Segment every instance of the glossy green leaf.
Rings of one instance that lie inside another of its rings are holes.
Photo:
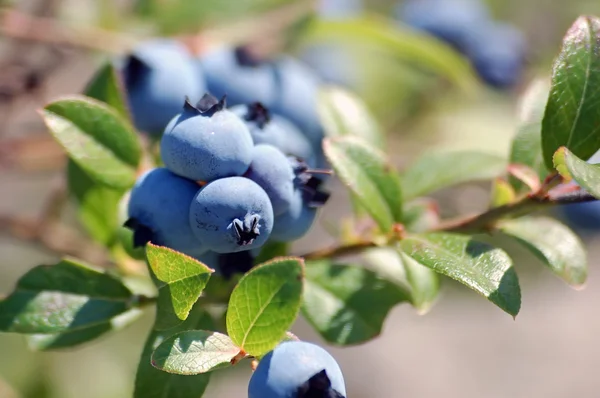
[[[410,236],[400,241],[399,246],[404,253],[419,263],[460,282],[484,296],[493,303],[511,315],[516,316],[519,311],[521,303],[521,293],[517,275],[515,271],[510,257],[502,250],[476,240],[468,236],[446,233],[431,233]]]
[[[191,376],[185,376],[168,373],[158,369],[152,365],[152,356],[155,349],[167,339],[178,333],[188,330],[199,329],[214,329],[214,324],[209,314],[197,305],[191,310],[187,319],[178,326],[172,329],[162,331],[152,330],[145,342],[136,374],[133,398],[198,398],[203,395],[210,380],[210,374],[203,374]]]
[[[176,326],[188,317],[189,312],[198,299],[205,287],[211,275],[214,271],[198,261],[188,256],[168,248],[154,245],[150,243],[146,245],[146,256],[156,282],[159,293],[157,305],[157,317],[155,325],[155,329],[168,329]]]
[[[168,338],[157,347],[152,356],[152,364],[157,368],[167,372],[183,375],[193,375],[205,373],[231,365],[231,361],[241,352],[240,348],[226,335],[217,332],[204,330],[191,330],[176,334]]]
[[[497,228],[504,233],[514,238],[528,249],[545,264],[549,267],[551,271],[571,285],[578,287],[585,283],[587,276],[587,261],[585,247],[577,235],[567,227],[554,219],[546,217],[524,217],[516,219],[505,220],[497,224]]]
[[[326,155],[338,177],[351,191],[378,224],[382,230],[389,231],[395,222],[402,222],[402,196],[398,174],[388,162],[386,155],[382,152],[370,146],[362,140],[356,137],[339,137],[325,140],[323,146]]]
[[[331,137],[348,136],[357,136],[363,139],[367,143],[376,148],[384,149],[385,141],[383,134],[377,122],[373,117],[362,100],[357,96],[346,90],[338,87],[326,87],[322,88],[319,94],[318,107],[317,105],[326,136]]]
[[[141,156],[141,148],[136,134],[130,124],[119,115],[117,111],[100,102],[84,96],[73,96],[58,100],[47,105],[41,112],[43,118],[48,128],[55,138],[64,148],[72,159],[91,177],[97,181],[114,188],[126,189],[132,186],[136,178],[137,169]]]
[[[542,124],[542,145],[545,164],[551,170],[553,166],[553,155],[560,147],[565,146],[577,156],[585,160],[589,159],[600,147],[600,113],[597,108],[600,101],[600,92],[597,88],[600,84],[600,19],[589,16],[581,16],[569,29],[564,39],[561,51],[553,66],[552,85]]]
[[[110,332],[120,330],[127,326],[140,317],[143,311],[137,308],[134,308],[109,320],[109,321],[86,328],[68,332],[55,334],[36,334],[28,336],[28,345],[30,349],[41,351],[58,350],[72,348],[94,340]]]
[[[540,79],[533,82],[523,96],[520,105],[519,126],[516,134],[512,142],[511,150],[509,160],[511,164],[519,164],[527,166],[534,170],[540,180],[542,180],[548,175],[548,169],[545,164],[542,152],[542,122],[550,90],[550,83],[548,79]],[[527,186],[517,179],[512,176],[509,181],[513,188],[518,192],[523,192],[527,190]]]
[[[413,306],[417,309],[420,314],[425,314],[430,310],[438,296],[440,288],[440,278],[438,274],[430,268],[419,263],[411,257],[400,251],[399,253],[406,275],[407,281],[410,287],[410,300]]]
[[[95,181],[76,163],[69,159],[67,165],[67,182],[70,194],[74,196],[78,203],[77,212],[78,217],[81,223],[92,238],[103,245],[109,247],[115,242],[117,230],[119,226],[118,215],[118,205],[123,195],[123,191],[110,188]]]
[[[231,295],[226,318],[227,332],[233,341],[247,353],[254,356],[259,356],[273,349],[281,340],[296,318],[300,308],[304,281],[304,263],[302,259],[290,257],[282,257],[255,267],[241,278]]]
[[[108,62],[99,69],[90,81],[84,91],[85,95],[103,102],[115,109],[124,119],[129,120],[130,118],[127,102],[124,95],[124,88],[118,72],[112,62]]]
[[[556,153],[554,157],[554,163],[557,170],[564,178],[568,180],[573,179],[583,188],[596,198],[600,198],[600,165],[588,163],[579,158],[563,146]]]
[[[396,305],[409,299],[404,292],[394,284],[378,276],[375,272],[358,265],[351,265],[333,264],[328,261],[309,262],[306,267],[306,284],[302,308],[302,312],[305,317],[329,344],[350,345],[363,343],[376,337],[380,334],[386,317],[390,310]]]
[[[475,91],[479,84],[468,62],[449,46],[423,33],[403,27],[384,18],[365,17],[358,19],[340,19],[318,20],[309,28],[306,37],[307,42],[315,41],[319,42],[331,40],[347,42],[354,46],[363,45],[376,48],[394,57],[409,60],[416,65],[446,78],[466,91]]]
[[[402,184],[404,199],[406,201],[455,185],[471,181],[491,179],[501,174],[505,169],[507,164],[506,160],[496,155],[472,151],[452,151],[454,152],[427,153],[416,160],[402,175]]]
[[[131,291],[117,279],[100,271],[72,260],[65,259],[54,265],[36,267],[29,271],[18,281],[15,289],[4,301],[0,302],[0,331],[30,334],[54,334],[83,329],[104,323],[132,308],[134,301]]]

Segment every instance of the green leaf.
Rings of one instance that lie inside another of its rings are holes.
[[[430,268],[426,267],[404,253],[400,251],[399,254],[401,258],[402,264],[405,270],[407,280],[410,287],[410,300],[413,306],[417,309],[420,314],[425,314],[430,310],[438,296],[440,285],[440,279],[438,274]]]
[[[115,67],[111,62],[107,62],[104,66],[99,69],[88,84],[84,91],[85,95],[103,102],[115,109],[125,120],[130,120],[129,112],[126,100],[124,94],[124,89],[118,72]]]
[[[91,237],[96,241],[107,247],[111,246],[115,243],[117,230],[119,228],[118,211],[118,205],[123,195],[123,191],[110,188],[94,181],[84,170],[69,158],[67,165],[67,182],[70,194],[74,196],[78,202],[77,213],[79,220]]]
[[[117,331],[122,329],[130,324],[141,316],[142,312],[139,308],[134,308],[115,317],[106,322],[82,329],[63,333],[53,334],[36,334],[28,336],[28,345],[30,349],[40,351],[58,350],[62,349],[71,348],[94,340],[112,331]]]
[[[429,198],[420,198],[404,204],[403,219],[402,223],[408,232],[423,232],[429,230],[438,224],[440,220],[439,208],[436,202]]]
[[[512,186],[505,180],[501,178],[496,178],[494,182],[492,187],[491,200],[491,207],[497,207],[511,203],[516,199],[516,194]]]
[[[0,304],[0,331],[30,334],[54,334],[88,328],[108,321],[116,316],[129,310],[135,304],[131,291],[117,279],[100,271],[72,260],[65,259],[54,265],[35,267],[24,275],[17,283],[16,289]]]
[[[573,179],[583,188],[596,198],[600,198],[600,165],[590,164],[579,158],[563,146],[556,153],[554,157],[554,163],[557,170],[563,177],[568,180]]]
[[[227,335],[213,331],[199,330],[192,330],[179,333],[168,338],[156,348],[152,356],[152,365],[166,372],[183,375],[193,375],[210,372],[214,370],[230,366],[233,359],[237,357],[241,350]]]
[[[290,246],[288,242],[277,242],[269,241],[262,247],[258,256],[254,260],[254,264],[257,265],[271,260],[276,257],[282,257],[287,255]]]
[[[598,112],[598,103],[600,99],[600,92],[596,89],[600,84],[600,21],[597,17],[581,16],[569,29],[564,39],[561,51],[553,66],[552,85],[542,124],[542,145],[545,164],[551,170],[553,166],[553,155],[560,147],[565,146],[577,156],[585,160],[589,159],[600,147],[600,112]]]
[[[306,282],[302,311],[305,317],[327,342],[340,345],[350,345],[362,343],[377,337],[380,333],[387,314],[397,304],[409,299],[398,286],[380,277],[372,271],[358,265],[351,265],[333,264],[326,260],[317,262],[309,262],[306,267]]]
[[[548,175],[548,169],[545,164],[542,152],[542,121],[548,99],[550,88],[550,82],[546,79],[540,79],[533,82],[521,99],[519,122],[519,126],[516,134],[512,142],[511,150],[509,160],[511,164],[519,164],[527,166],[536,172],[541,181]],[[512,177],[508,180],[517,193],[523,192],[527,190],[527,186],[517,179]]]
[[[452,151],[454,152],[429,153],[422,156],[413,163],[404,173],[402,177],[402,184],[404,199],[406,201],[455,185],[471,181],[492,179],[502,173],[507,165],[506,160],[495,155],[472,151]]]
[[[419,263],[460,282],[481,294],[493,303],[511,315],[516,316],[519,311],[521,303],[521,294],[517,275],[513,267],[512,261],[506,253],[485,243],[477,241],[470,237],[456,234],[442,233],[431,233],[410,236],[400,241],[399,246],[404,253]]]
[[[137,136],[130,124],[119,115],[115,110],[100,102],[84,96],[71,96],[49,104],[40,112],[48,128],[55,138],[64,148],[72,159],[96,181],[117,189],[126,189],[132,186],[136,178],[137,167],[141,158],[141,149]]]
[[[214,271],[195,259],[166,247],[157,246],[150,243],[146,245],[147,258],[158,288],[157,316],[155,328],[159,330],[173,328],[187,318],[189,312],[198,299],[205,287],[211,275]]]
[[[185,376],[168,373],[158,369],[152,365],[152,356],[155,349],[167,339],[180,332],[195,329],[214,329],[214,324],[209,314],[198,305],[191,309],[188,319],[175,328],[162,331],[152,330],[145,343],[137,370],[133,398],[198,398],[203,395],[210,380],[210,374],[203,374],[192,376]]]
[[[572,286],[579,287],[585,283],[587,276],[587,259],[584,245],[575,233],[567,227],[554,219],[546,217],[523,217],[517,219],[505,220],[497,224],[498,229],[504,233],[514,238],[528,249],[548,267],[552,272]]]
[[[420,264],[400,251],[390,247],[378,247],[364,252],[364,257],[367,262],[368,268],[384,279],[391,282],[399,288],[421,315],[427,313],[434,303],[438,296],[440,285],[439,275],[431,269]]]
[[[374,119],[364,103],[359,97],[344,89],[337,87],[326,86],[320,90],[318,103],[317,107],[326,136],[330,137],[349,136],[347,135],[361,137],[365,142],[378,149],[384,149],[385,145],[385,140],[382,132],[376,120]]]
[[[231,295],[226,318],[227,331],[232,340],[249,355],[259,356],[273,349],[281,340],[296,319],[301,303],[304,279],[304,262],[301,258],[285,257],[276,259],[255,267],[241,278]]]
[[[370,146],[357,137],[338,137],[340,138],[325,139],[323,145],[325,153],[340,180],[346,185],[378,224],[382,230],[389,231],[395,222],[402,222],[402,197],[399,178],[395,170],[389,163],[384,153]]]
[[[403,27],[384,18],[365,17],[358,19],[340,19],[318,20],[310,27],[305,38],[307,42],[320,42],[333,40],[347,42],[353,46],[366,46],[376,48],[389,56],[407,60],[420,67],[428,70],[446,78],[456,85],[467,91],[475,91],[480,85],[468,62],[449,46],[433,38],[429,35]]]

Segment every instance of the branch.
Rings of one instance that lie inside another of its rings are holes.
[[[433,228],[428,232],[449,232],[469,234],[488,232],[494,229],[494,223],[504,218],[517,217],[547,207],[596,201],[597,199],[590,194],[576,187],[562,185],[549,193],[545,194],[541,193],[531,194],[516,202],[502,206],[490,209],[482,213],[443,222]],[[314,251],[301,256],[308,260],[313,260],[339,257],[358,253],[367,248],[377,247],[382,245],[371,241],[366,240],[344,245],[339,245]],[[386,243],[388,245],[402,239],[402,234],[391,236]]]
[[[116,54],[122,54],[135,45],[138,40],[131,37],[88,26],[66,26],[61,24],[53,18],[37,17],[26,14],[16,10],[5,10],[0,13],[0,34],[15,39],[79,48],[84,48],[90,50],[96,50]]]
[[[375,242],[369,241],[360,241],[350,244],[344,245],[334,246],[327,248],[317,250],[300,256],[307,260],[312,260],[335,257],[341,257],[341,256],[354,254],[368,248],[371,248],[379,246]]]
[[[544,195],[531,194],[516,202],[494,208],[480,214],[443,222],[433,229],[435,231],[466,233],[488,232],[494,228],[494,222],[505,218],[516,217],[547,207],[552,206],[572,204],[598,200],[588,193],[580,189],[574,190],[569,189],[567,190],[560,190]]]

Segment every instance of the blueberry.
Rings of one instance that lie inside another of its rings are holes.
[[[280,150],[273,146],[265,144],[261,144],[254,147],[252,163],[245,176],[255,182],[265,190],[272,204],[274,216],[276,216],[288,210],[293,199],[295,190],[294,183],[295,178],[294,171],[288,159]]]
[[[346,394],[345,384],[342,372],[336,361],[326,350],[312,343],[297,341],[288,341],[280,344],[272,351],[265,355],[260,361],[250,380],[248,387],[248,398],[345,398]]]
[[[287,211],[276,216],[271,237],[273,241],[282,242],[292,241],[300,238],[306,234],[313,224],[317,214],[317,208],[323,206],[329,198],[329,193],[322,191],[321,188],[323,181],[320,177],[315,177],[305,163],[290,158],[293,164],[293,168],[295,173],[295,189],[293,198]]]
[[[470,38],[467,51],[467,55],[471,61],[475,69],[483,81],[493,87],[500,88],[508,88],[515,85],[520,79],[524,68],[526,47],[523,34],[513,26],[505,24],[490,24],[481,29],[479,34]]]
[[[470,37],[478,33],[480,26],[487,23],[490,18],[488,8],[479,0],[407,0],[396,8],[396,17],[404,23],[416,29],[424,31],[453,46],[463,52]]]
[[[229,109],[244,120],[250,131],[255,145],[260,144],[269,144],[274,146],[281,150],[284,154],[294,156],[302,159],[311,166],[315,166],[315,154],[312,145],[295,125],[280,115],[272,114],[262,103],[257,102],[247,105],[238,105]]]
[[[275,100],[270,104],[265,104],[271,109],[273,113],[280,114],[298,126],[314,147],[320,145],[323,138],[323,131],[317,108],[318,100],[318,93],[321,83],[319,79],[308,66],[290,57],[282,57],[274,62],[276,86],[277,87]]]
[[[193,59],[182,44],[172,40],[158,39],[146,42],[135,48],[125,60],[122,69],[126,91],[135,127],[139,130],[152,135],[160,135],[169,121],[180,111],[182,102],[186,96],[190,97],[194,102],[198,100],[206,90],[203,76],[196,71]]]
[[[175,175],[165,168],[156,168],[145,173],[138,179],[131,192],[128,207],[128,219],[125,225],[133,230],[134,247],[144,246],[149,241],[158,245],[166,246],[194,257],[206,252],[207,248],[195,236],[189,223],[189,207],[200,187],[193,182]]]
[[[241,119],[231,112],[225,109],[225,102],[224,98],[219,101],[207,93],[195,106],[186,101],[183,112],[174,120],[170,122],[161,140],[161,156],[166,167],[176,174],[193,180],[208,182],[219,178],[242,175],[249,167],[252,156],[253,141],[248,129]]]
[[[216,180],[208,184],[200,190],[193,200],[189,212],[189,219],[194,233],[210,250],[220,253],[228,253],[242,251],[262,246],[270,236],[273,225],[273,209],[267,194],[259,185],[249,179],[242,177],[229,177]]]
[[[226,280],[237,274],[242,274],[248,272],[253,267],[255,255],[249,250],[237,252],[220,254],[213,251],[209,251],[196,258],[199,261],[215,270],[216,274],[222,275]]]
[[[600,201],[594,201],[590,202],[586,202],[561,206],[560,210],[564,215],[568,224],[579,232],[596,233],[600,230]]]
[[[229,105],[245,104],[257,101],[267,104],[272,103],[275,97],[276,90],[273,67],[271,64],[257,60],[243,47],[232,48],[228,47],[223,47],[207,53],[199,60],[200,68],[206,79],[208,91],[217,96],[227,95]]]

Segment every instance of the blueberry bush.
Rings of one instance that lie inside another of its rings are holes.
[[[321,347],[300,340],[289,331],[298,316],[303,316],[328,343],[341,346],[361,344],[377,337],[391,308],[403,303],[424,314],[436,302],[442,281],[448,277],[468,287],[514,318],[521,308],[521,292],[513,261],[503,246],[507,239],[516,241],[542,261],[551,272],[575,288],[585,284],[587,272],[585,248],[576,233],[558,221],[536,212],[553,206],[594,205],[600,196],[600,168],[590,160],[600,148],[600,116],[597,98],[600,86],[600,18],[582,15],[568,30],[549,79],[532,85],[523,98],[521,122],[509,153],[504,158],[470,150],[426,154],[400,171],[390,161],[384,128],[353,89],[354,82],[334,73],[310,69],[311,51],[324,50],[319,44],[303,49],[302,62],[289,55],[258,55],[245,44],[230,44],[195,52],[176,39],[151,39],[100,68],[82,93],[55,99],[38,112],[48,130],[69,156],[66,173],[70,195],[78,202],[78,215],[92,240],[108,248],[114,267],[107,269],[70,257],[29,270],[0,303],[0,332],[24,334],[34,350],[57,350],[76,347],[133,323],[147,305],[156,307],[156,317],[141,354],[134,385],[134,397],[201,398],[213,372],[247,363],[255,369],[248,385],[248,398],[350,398],[336,360]],[[511,87],[520,79],[526,53],[523,36],[513,28],[491,20],[485,9],[455,0],[450,12],[428,0],[408,1],[397,8],[397,22],[358,16],[360,9],[341,16],[327,8],[321,21],[301,21],[298,35],[357,38],[414,57],[416,64],[464,88],[479,84],[476,77],[496,89]],[[301,253],[293,252],[290,244],[308,234],[322,211],[326,213],[333,178],[346,186],[354,217],[341,223],[335,245]],[[490,206],[480,213],[444,219],[428,197],[435,192],[467,181],[492,181]],[[143,264],[144,283],[131,283],[128,264]]]

